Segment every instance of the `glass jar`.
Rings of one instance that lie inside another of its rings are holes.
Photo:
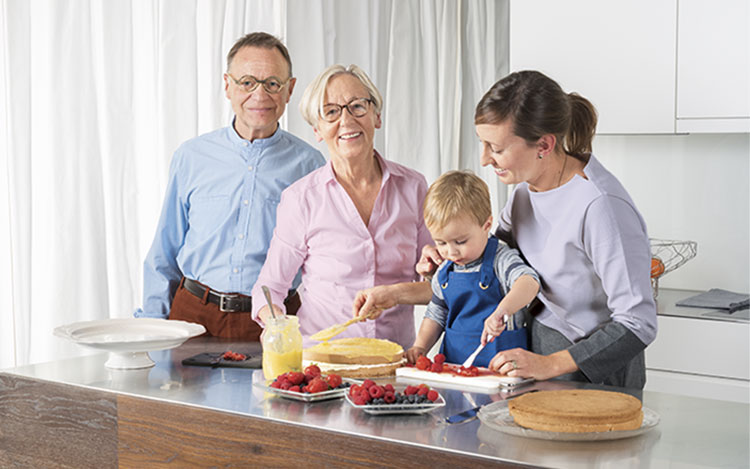
[[[263,349],[262,358],[262,366],[265,379],[274,379],[279,375],[291,371],[302,371],[302,336],[300,332],[298,318],[295,316],[283,315],[267,321],[262,344]]]

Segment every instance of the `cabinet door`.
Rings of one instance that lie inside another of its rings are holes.
[[[539,70],[557,81],[566,92],[575,91],[592,101],[599,113],[598,133],[675,133],[676,0],[633,0],[629,1],[595,0],[560,1],[556,0],[511,0],[510,7],[510,71],[529,69]]]
[[[750,132],[750,6],[748,0],[680,0],[678,6],[677,93],[677,132],[703,131],[708,132]]]

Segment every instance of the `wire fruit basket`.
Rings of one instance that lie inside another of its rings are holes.
[[[675,270],[697,255],[697,243],[693,241],[688,241],[668,240],[651,238],[650,241],[652,257],[651,270],[651,281],[654,298],[658,297],[659,285],[659,279],[666,274]]]

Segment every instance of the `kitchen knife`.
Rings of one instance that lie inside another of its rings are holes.
[[[453,424],[464,423],[473,420],[477,418],[477,413],[482,406],[477,406],[477,407],[464,411],[449,417],[446,417],[445,420],[448,424]]]

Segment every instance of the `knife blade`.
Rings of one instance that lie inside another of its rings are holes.
[[[448,424],[452,424],[463,423],[473,420],[477,418],[477,413],[482,406],[477,406],[477,407],[467,410],[451,416],[445,418],[445,420]]]

